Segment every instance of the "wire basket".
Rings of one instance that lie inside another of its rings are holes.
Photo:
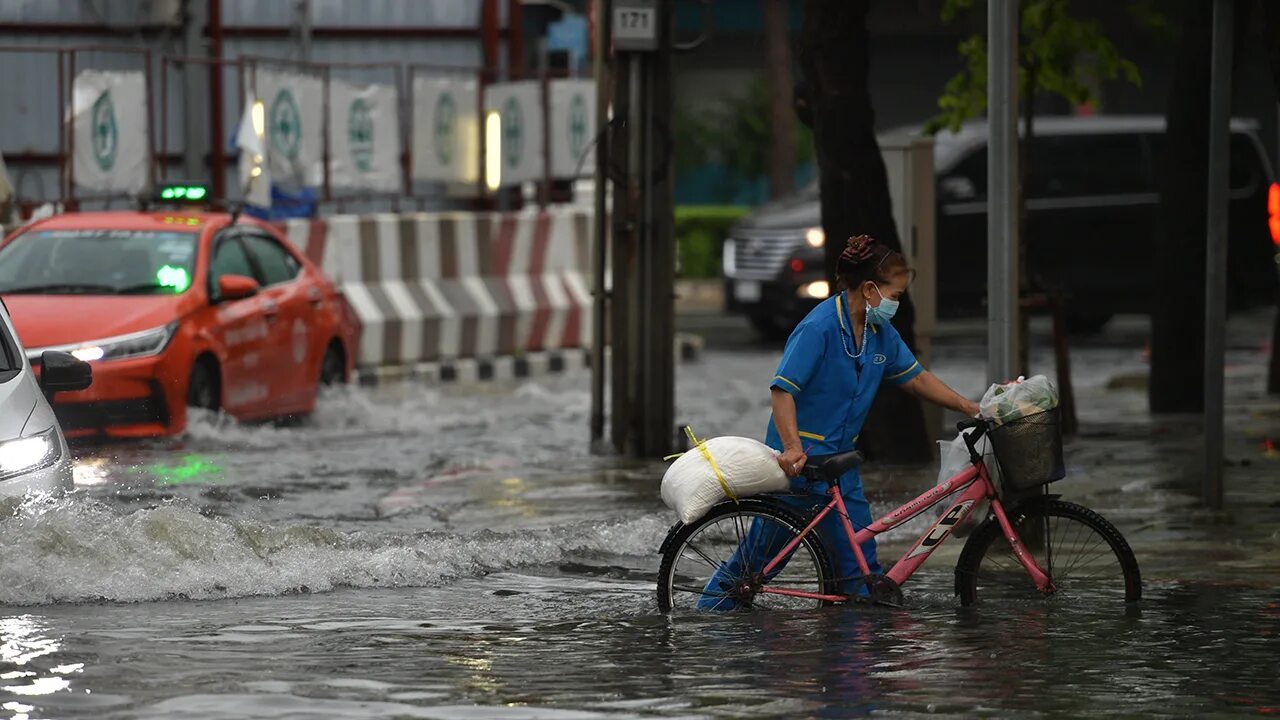
[[[989,436],[1002,473],[1004,487],[1013,490],[1026,490],[1062,479],[1066,474],[1063,456],[1063,446],[1059,410],[1055,408],[1013,420],[990,431]]]

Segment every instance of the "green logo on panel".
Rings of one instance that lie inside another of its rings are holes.
[[[506,102],[501,113],[503,129],[502,134],[502,148],[508,167],[515,168],[520,165],[523,154],[523,119],[520,105],[516,97],[510,97]]]
[[[118,131],[116,118],[110,92],[106,90],[94,104],[92,110],[92,147],[95,159],[101,170],[108,171],[113,167],[116,159],[118,143]]]
[[[434,119],[435,151],[438,159],[442,165],[451,165],[455,146],[454,135],[457,115],[456,106],[452,97],[448,92],[442,92],[436,105]]]
[[[575,158],[580,158],[585,150],[587,142],[587,110],[585,102],[581,94],[575,94],[570,104],[569,115],[570,150]]]
[[[361,98],[355,98],[350,105],[348,116],[348,139],[350,151],[356,168],[362,172],[369,172],[372,166],[374,150],[374,124],[371,110],[368,104]]]
[[[299,153],[301,134],[301,121],[299,109],[290,90],[286,88],[279,91],[272,102],[269,115],[269,133],[272,146],[290,160],[295,160]]]

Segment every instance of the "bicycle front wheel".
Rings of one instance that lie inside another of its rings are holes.
[[[963,606],[980,601],[984,603],[1025,600],[1036,596],[1051,601],[1059,599],[1084,599],[1103,602],[1130,603],[1141,599],[1141,579],[1136,557],[1118,529],[1094,511],[1073,503],[1054,500],[1031,503],[1010,512],[1010,522],[1039,567],[1049,575],[1053,589],[1048,594],[1040,593],[1013,552],[998,523],[993,518],[969,538],[956,566],[956,590]]]
[[[707,610],[781,610],[814,608],[826,604],[821,600],[764,592],[765,587],[818,594],[833,594],[835,586],[828,558],[815,532],[805,536],[787,558],[766,577],[763,570],[806,526],[789,508],[778,503],[757,499],[746,499],[739,502],[724,502],[713,507],[703,518],[689,525],[676,525],[666,543],[658,575],[657,599],[661,611],[698,609]]]

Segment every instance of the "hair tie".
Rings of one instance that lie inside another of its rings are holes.
[[[870,258],[875,240],[865,234],[851,237],[847,241],[847,246],[841,255],[841,261],[848,263],[857,264]]]

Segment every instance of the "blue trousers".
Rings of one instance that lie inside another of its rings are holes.
[[[757,518],[753,521],[743,542],[730,558],[717,569],[704,588],[698,608],[712,610],[731,610],[738,606],[732,598],[724,597],[726,590],[745,576],[759,571],[783,549],[792,536],[780,531],[776,523]],[[862,575],[837,510],[832,510],[815,529],[830,559],[835,576],[840,579],[837,585],[840,592],[847,594],[855,593],[855,581]],[[867,527],[874,521],[864,494],[859,473],[856,467],[840,478],[839,484],[854,531]],[[810,486],[810,492],[802,495],[775,495],[771,497],[793,507],[803,517],[813,508],[822,506],[828,499],[827,495],[811,491],[818,486]],[[883,570],[878,562],[875,539],[869,539],[860,548],[872,573],[881,574]],[[774,576],[785,567],[785,562],[775,570]]]

